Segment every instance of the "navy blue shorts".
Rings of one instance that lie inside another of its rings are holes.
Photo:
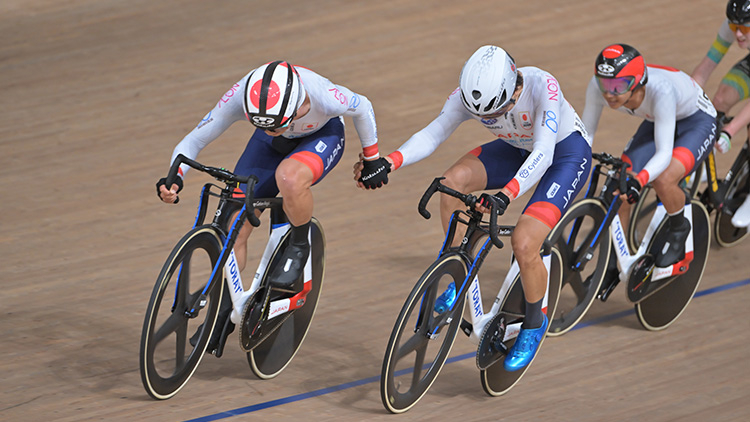
[[[700,110],[692,115],[676,122],[675,137],[672,156],[683,164],[686,170],[685,176],[693,172],[707,157],[715,141],[717,128],[715,118]],[[622,153],[623,160],[631,164],[630,170],[637,174],[655,154],[654,129],[654,123],[644,120]]]
[[[345,132],[342,118],[332,118],[320,130],[308,136],[291,139],[270,136],[260,129],[256,129],[235,167],[234,172],[242,176],[255,175],[259,180],[256,186],[255,197],[275,197],[279,192],[275,178],[275,172],[279,164],[287,158],[296,160],[308,166],[313,172],[313,184],[319,183],[338,163],[343,154]],[[240,186],[245,191],[246,185]]]
[[[579,132],[574,132],[556,145],[552,163],[539,182],[523,213],[536,218],[552,228],[556,224],[584,186],[589,175],[591,167],[591,147]],[[487,173],[487,185],[484,189],[500,189],[510,182],[523,164],[530,153],[510,145],[500,138],[475,149],[472,153],[478,157],[483,164]]]

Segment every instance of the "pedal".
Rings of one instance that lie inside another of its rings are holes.
[[[478,347],[476,357],[476,365],[481,370],[485,370],[506,356],[508,352],[507,346],[503,342],[505,335],[507,325],[504,313],[498,313],[486,325],[483,331]]]

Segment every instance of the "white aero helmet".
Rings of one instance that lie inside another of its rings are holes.
[[[460,77],[460,90],[464,106],[473,114],[479,116],[489,116],[497,114],[508,105],[515,90],[517,75],[515,63],[512,57],[500,47],[488,45],[481,47],[468,59],[463,68]]]
[[[245,87],[244,104],[246,116],[251,123],[257,127],[270,130],[285,126],[295,117],[298,108],[304,100],[305,94],[298,73],[290,63],[283,61],[275,61],[258,67],[249,77]]]

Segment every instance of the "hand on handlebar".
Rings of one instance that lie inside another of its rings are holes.
[[[727,153],[731,148],[731,136],[725,131],[721,131],[719,138],[716,141],[714,147],[716,150],[723,154]]]
[[[624,194],[628,203],[631,204],[635,204],[639,200],[642,187],[640,183],[637,178],[632,176],[633,175],[628,175],[626,181],[626,191]]]
[[[502,215],[505,211],[510,202],[508,196],[501,191],[499,191],[494,195],[486,193],[482,193],[474,208],[483,213],[489,213],[493,203],[495,211],[498,215]]]
[[[160,179],[156,184],[156,191],[157,195],[163,202],[177,204],[179,201],[178,193],[183,189],[183,181],[181,177],[177,177],[171,187],[167,190],[166,183],[166,177]]]

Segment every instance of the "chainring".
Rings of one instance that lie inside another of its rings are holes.
[[[485,370],[498,361],[504,358],[508,352],[507,346],[503,342],[507,326],[505,313],[500,312],[493,317],[485,326],[478,346],[476,357],[476,364],[479,370]]]

